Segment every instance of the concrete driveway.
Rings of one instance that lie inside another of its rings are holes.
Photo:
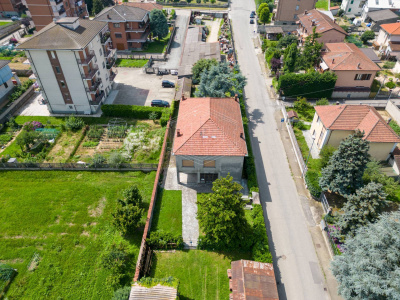
[[[144,73],[142,68],[118,68],[118,73],[115,79],[114,89],[119,92],[118,93],[113,103],[114,104],[137,105],[150,106],[152,100],[156,99],[168,101],[170,103],[173,99],[175,95],[175,88],[162,88],[162,80],[168,80],[177,83],[177,77],[172,75],[159,76],[154,74],[148,74]]]

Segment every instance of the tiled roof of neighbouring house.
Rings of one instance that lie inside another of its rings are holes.
[[[313,27],[316,27],[316,32],[320,34],[333,29],[346,35],[348,34],[336,23],[327,15],[315,9],[309,11],[298,16],[300,22],[307,30],[308,34],[311,34],[313,31]]]
[[[176,131],[173,148],[174,155],[194,155],[243,156],[247,156],[247,150],[239,102],[233,98],[189,98],[180,101],[179,113],[177,118]]]
[[[141,8],[145,10],[150,11],[154,9],[157,9],[162,10],[163,8],[163,6],[159,4],[155,3],[147,2],[125,2],[127,3],[122,3],[122,5],[125,5],[133,7]]]
[[[99,21],[116,22],[136,21],[138,22],[142,21],[149,12],[143,8],[135,7],[127,5],[115,5],[117,6],[108,7],[104,8],[100,13],[96,15],[95,20]]]
[[[379,71],[380,69],[377,65],[354,44],[352,43],[325,43],[326,50],[327,51],[321,54],[322,60],[326,63],[330,70],[340,70],[365,71]]]
[[[383,29],[388,33],[394,35],[400,35],[400,23],[392,23],[388,24],[382,24],[381,27]]]
[[[315,109],[321,121],[328,130],[346,130],[353,131],[357,130],[365,132],[364,139],[365,139],[371,142],[388,142],[392,143],[396,142],[400,142],[400,138],[384,120],[376,110],[374,107],[366,105],[333,105],[329,106],[315,106]]]

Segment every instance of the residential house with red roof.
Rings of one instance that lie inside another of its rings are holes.
[[[315,113],[310,132],[316,138],[315,143],[318,150],[321,150],[323,146],[330,145],[334,147],[338,147],[341,141],[356,131],[360,131],[364,132],[364,139],[370,142],[370,155],[374,158],[380,161],[387,160],[391,152],[393,152],[396,146],[400,141],[399,137],[372,106],[364,105],[328,105],[326,106],[315,106]]]
[[[331,98],[361,98],[368,97],[370,93],[370,89],[376,74],[381,68],[375,63],[363,52],[352,43],[328,43],[326,46],[326,51],[321,54],[320,72],[331,71],[337,75],[337,79],[333,93]]]
[[[307,36],[313,33],[313,29],[316,28],[316,33],[321,34],[321,37],[317,39],[319,42],[324,44],[329,43],[333,43],[344,42],[345,37],[348,35],[336,22],[336,21],[322,11],[314,9],[309,11],[306,11],[302,14],[298,15],[299,21],[298,34],[303,42]]]
[[[178,182],[180,181],[180,173],[193,174],[197,175],[197,183],[210,182],[220,177],[225,177],[229,173],[235,181],[241,181],[243,167],[244,157],[248,155],[239,101],[237,97],[235,98],[181,98],[173,147],[173,154],[176,158],[176,163]]]
[[[400,23],[392,23],[388,24],[382,24],[377,39],[373,42],[374,48],[384,55],[396,56],[397,57],[400,53]]]

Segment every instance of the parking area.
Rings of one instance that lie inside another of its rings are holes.
[[[114,88],[118,93],[112,104],[141,105],[150,106],[152,100],[156,99],[168,101],[169,103],[174,99],[175,93],[175,88],[162,88],[162,80],[168,80],[177,83],[177,77],[173,75],[160,76],[153,74],[148,74],[144,73],[142,68],[118,68],[118,73],[115,79]]]

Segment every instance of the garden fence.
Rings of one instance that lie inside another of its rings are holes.
[[[320,197],[319,199],[323,207],[325,215],[326,213],[327,215],[330,211],[330,207],[325,194],[324,192],[321,192]]]
[[[105,171],[144,171],[153,171],[157,170],[158,164],[143,163],[139,164],[122,164],[118,165],[104,164],[93,165],[80,163],[36,163],[30,162],[26,163],[20,162],[22,163],[0,163],[0,170],[10,170],[8,171],[17,170],[64,170],[69,171],[73,170],[82,171],[94,171],[98,170]]]

